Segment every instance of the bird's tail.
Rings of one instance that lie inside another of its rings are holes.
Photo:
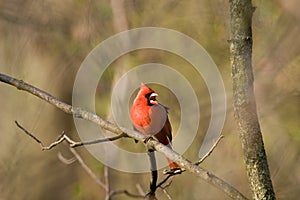
[[[168,158],[167,159],[169,166],[169,168],[171,171],[179,169],[181,169],[181,167],[179,165]]]
[[[167,158],[168,163],[169,165],[169,169],[172,171],[179,169],[181,169],[181,167],[176,163],[171,160],[172,159]],[[169,144],[167,146],[172,149],[174,148],[172,148],[172,144],[170,141]]]

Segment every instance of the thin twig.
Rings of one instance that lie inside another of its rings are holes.
[[[106,198],[104,199],[109,200],[110,196],[110,189],[109,174],[109,170],[108,166],[105,165],[104,168],[104,176],[105,184],[106,190],[105,188],[106,194]]]
[[[164,190],[165,189],[169,187],[171,185],[172,181],[172,180],[169,182],[164,186],[160,186],[160,188]]]
[[[163,189],[164,194],[166,195],[169,200],[173,200],[172,199],[170,195],[166,189]]]
[[[106,186],[94,173],[86,164],[81,157],[77,152],[75,149],[71,148],[70,149],[70,150],[78,161],[82,167],[95,182],[104,189],[106,190]]]
[[[128,137],[128,135],[123,133],[121,134],[113,137],[107,138],[103,138],[90,141],[78,142],[73,143],[72,142],[71,147],[76,147],[86,145],[96,144],[110,141],[114,141],[119,139],[121,138]]]
[[[200,177],[207,182],[215,186],[220,189],[233,199],[242,199],[246,200],[247,198],[243,195],[236,189],[232,186],[223,180],[217,177],[213,174],[202,168],[197,165],[195,165],[190,161],[185,158],[181,155],[174,151],[168,147],[160,143],[155,140],[150,138],[148,142],[146,143],[149,145],[157,151],[163,153],[165,156],[174,161],[187,171],[188,171],[194,174],[199,177]]]
[[[176,175],[180,175],[178,174],[168,174],[166,177],[155,186],[155,189],[151,189],[149,193],[146,195],[148,195],[152,192],[154,191],[154,193],[156,189],[159,188],[165,189],[166,188],[170,186],[172,182],[171,180],[166,186],[163,186],[163,184],[164,184],[172,177]]]
[[[16,125],[22,130],[25,132],[23,133],[25,133],[35,140],[36,142],[40,144],[42,148],[44,147],[43,143],[36,137],[28,131],[23,127],[16,121],[15,120]]]
[[[176,174],[170,174],[164,178],[161,182],[157,184],[157,187],[162,187],[163,184],[167,182],[166,181],[170,179],[171,177],[175,175]]]
[[[208,157],[209,157],[220,141],[220,140],[225,136],[221,135],[220,136],[216,141],[209,151],[198,161],[193,164],[198,165],[199,165]]]
[[[42,148],[42,150],[49,150],[56,146],[64,141],[66,141],[70,144],[68,145],[73,148],[85,145],[89,145],[94,144],[105,142],[112,141],[125,137],[129,137],[125,134],[121,134],[117,136],[109,138],[104,138],[90,141],[78,142],[74,141],[65,134],[64,131],[63,131],[61,135],[59,135],[55,141],[48,146],[46,146],[35,136],[22,126],[19,122],[15,121],[16,125],[28,135],[32,138],[37,142],[39,143]]]

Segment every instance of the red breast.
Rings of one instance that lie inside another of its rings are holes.
[[[132,120],[134,126],[137,130],[146,135],[153,135],[157,134],[160,130],[162,130],[167,119],[167,112],[166,107],[158,103],[156,99],[157,95],[154,90],[153,90],[144,84],[142,82],[140,90],[137,95],[133,103],[132,107],[130,111],[130,116]]]
[[[150,88],[142,83],[139,91],[134,101],[130,111],[130,115],[134,128],[140,132],[146,135],[151,136],[155,136],[160,143],[167,145],[171,148],[172,134],[172,129],[168,117],[167,107],[163,106],[164,105],[159,104],[156,98],[158,96],[155,91]],[[170,170],[180,169],[180,166],[167,158],[169,163]]]

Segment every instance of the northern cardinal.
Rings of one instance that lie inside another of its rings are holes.
[[[168,108],[158,103],[156,98],[158,95],[150,88],[146,84],[141,83],[140,89],[134,101],[130,111],[130,115],[132,123],[133,123],[134,129],[149,137],[153,136],[157,138],[157,140],[163,144],[169,146],[171,149],[172,135],[172,130],[171,125],[168,118]],[[167,158],[168,162],[170,171],[176,173],[181,172],[181,168],[178,164]]]

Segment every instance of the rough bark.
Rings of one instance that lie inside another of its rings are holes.
[[[252,69],[252,31],[251,27],[252,21],[252,16],[254,9],[250,0],[231,0],[230,3],[231,27],[231,33],[230,46],[233,88],[233,95],[234,115],[239,127],[240,134],[248,178],[254,199],[275,199],[275,194],[273,188],[267,161],[267,159],[257,114],[256,105],[254,94],[253,83],[254,79]]]

